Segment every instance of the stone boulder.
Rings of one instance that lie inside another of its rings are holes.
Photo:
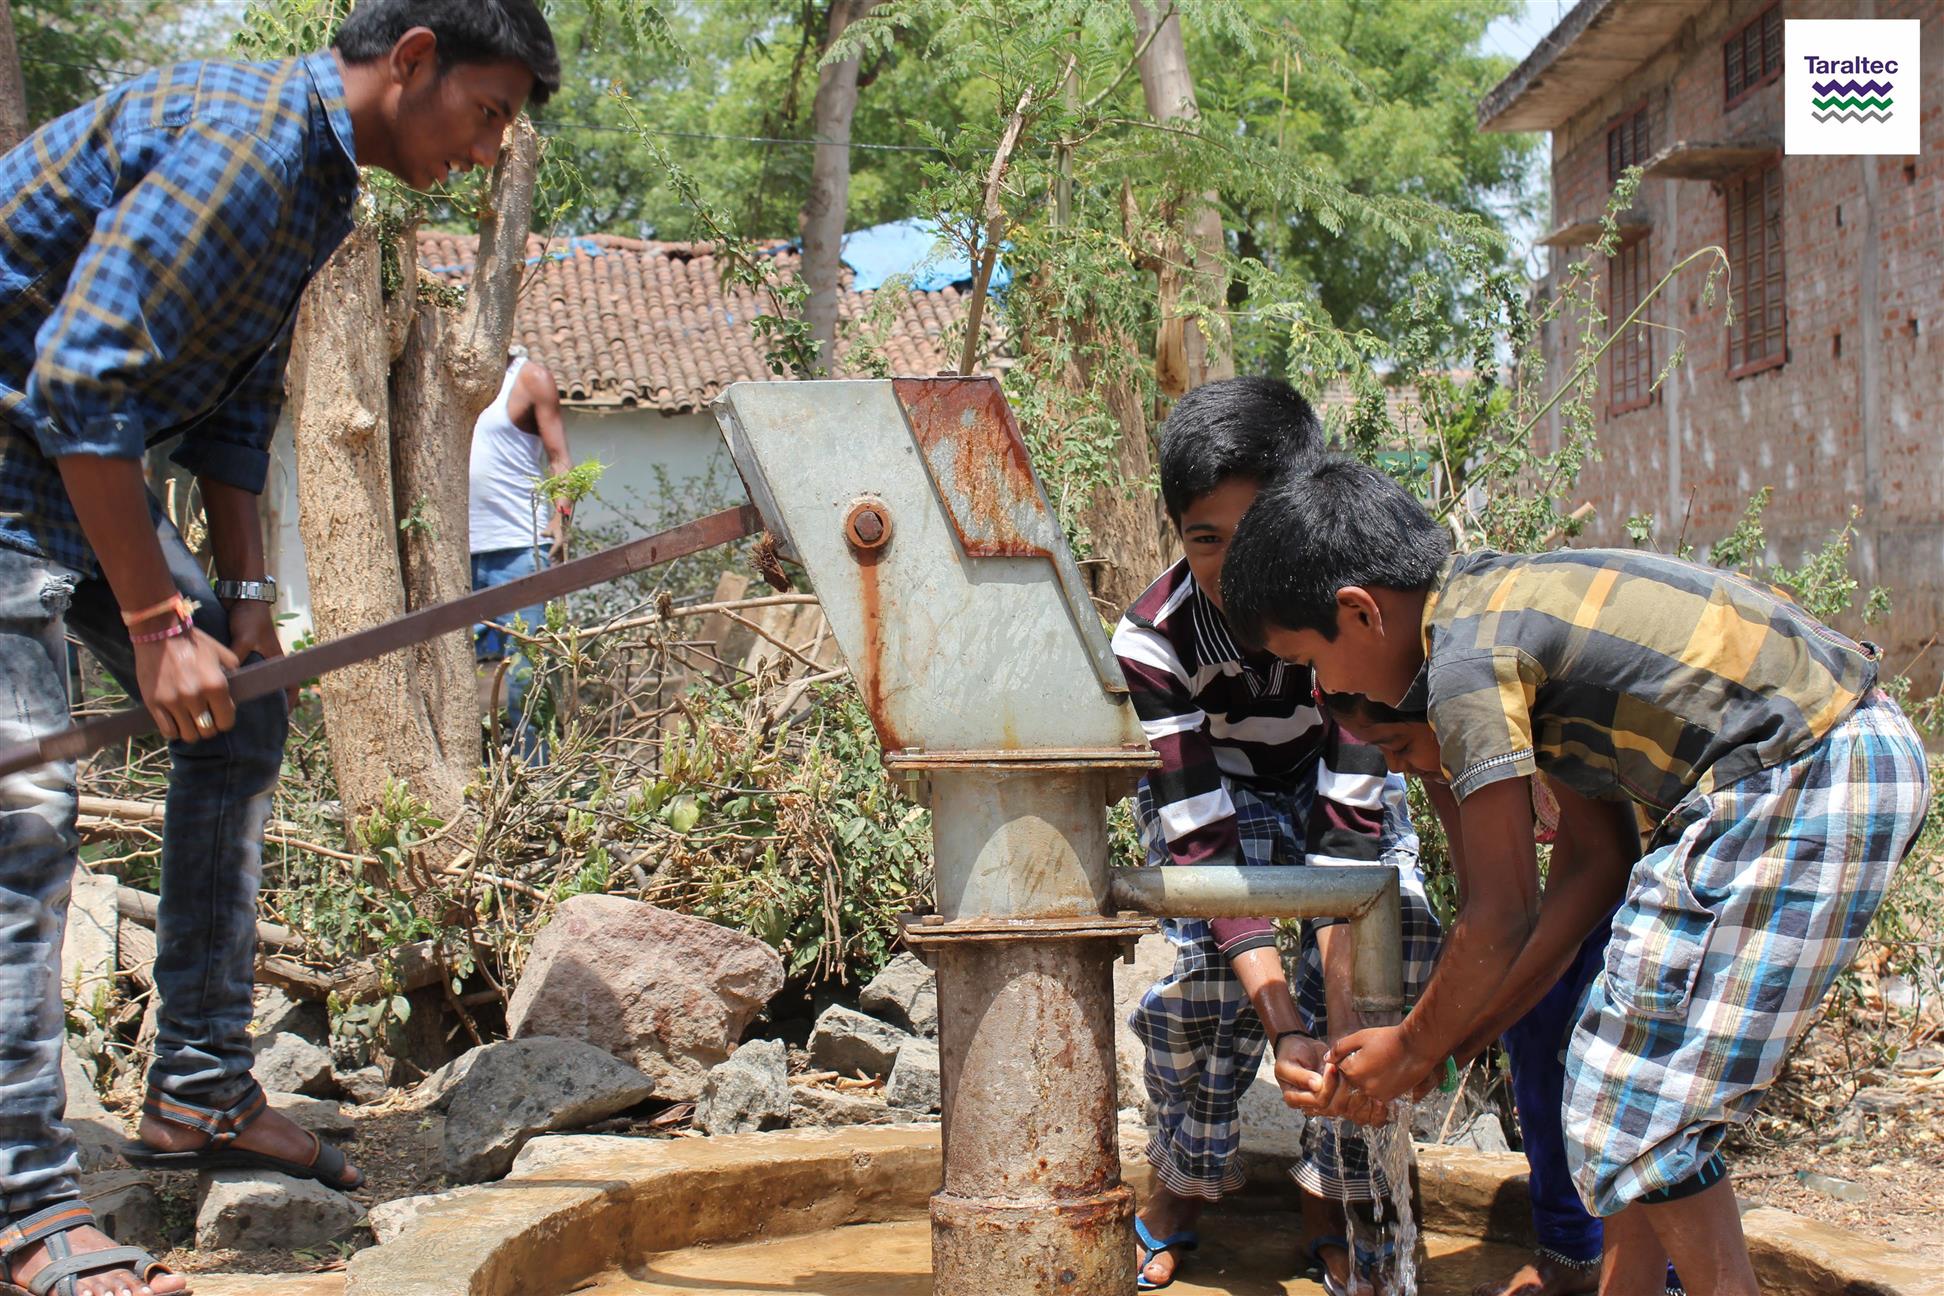
[[[268,1108],[290,1120],[295,1124],[331,1142],[355,1138],[356,1123],[344,1113],[339,1102],[293,1094],[271,1092],[266,1095]]]
[[[695,1099],[710,1068],[727,1060],[751,1020],[783,986],[781,957],[766,944],[727,928],[620,897],[590,894],[568,898],[536,939],[506,1015],[512,1038],[552,1037],[584,1041],[602,1049],[650,1078],[655,1096],[680,1102]]]
[[[885,1096],[890,1106],[912,1113],[931,1113],[940,1110],[942,1095],[939,1047],[934,1041],[912,1038],[900,1047],[886,1087]]]
[[[910,1033],[875,1018],[840,1005],[831,1005],[817,1020],[807,1048],[814,1066],[848,1076],[859,1074],[875,1077],[888,1077],[896,1061],[900,1047],[914,1038]]]
[[[786,1045],[780,1040],[759,1040],[742,1045],[729,1060],[711,1069],[704,1081],[692,1121],[693,1128],[710,1135],[754,1132],[788,1124],[791,1102]]]
[[[255,1043],[255,1059],[252,1071],[259,1084],[267,1091],[316,1097],[331,1097],[335,1089],[331,1053],[326,1049],[295,1034],[284,1032],[261,1037]]]
[[[864,1011],[919,1035],[936,1039],[938,1032],[939,1016],[935,975],[919,959],[908,953],[900,953],[865,987],[860,996],[860,1004]]]
[[[791,1120],[794,1127],[805,1128],[851,1126],[888,1122],[893,1116],[885,1099],[874,1091],[854,1092],[814,1085],[803,1085],[793,1088]]]
[[[331,1242],[357,1225],[364,1216],[364,1208],[344,1195],[319,1183],[270,1172],[222,1172],[199,1175],[201,1199],[197,1214],[196,1243],[200,1249],[296,1250]]]
[[[601,1049],[581,1041],[541,1037],[499,1042],[473,1050],[473,1060],[444,1099],[447,1113],[443,1142],[448,1172],[458,1182],[476,1182],[504,1175],[522,1146],[538,1133],[583,1127],[654,1097],[654,1082]]]

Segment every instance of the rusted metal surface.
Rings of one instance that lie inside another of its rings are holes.
[[[507,615],[527,607],[751,535],[761,529],[765,521],[756,508],[744,504],[618,546],[322,643],[310,649],[243,667],[229,677],[231,696],[242,701],[287,689],[313,677]],[[108,745],[153,731],[153,719],[144,707],[90,719],[39,740],[0,747],[0,776],[58,760],[73,760]]]
[[[886,750],[923,749],[926,753],[1109,750],[1144,743],[1099,617],[1071,584],[1080,580],[1059,527],[1045,505],[995,383],[983,380],[890,380],[734,385],[715,410],[741,474],[785,557],[804,566]],[[969,493],[941,488],[899,395],[900,387],[923,394],[925,437],[941,457],[963,451],[963,465],[946,464],[946,483],[978,480]],[[940,394],[947,387],[983,402],[966,437],[958,440],[933,426],[949,412]],[[1017,515],[997,506],[1008,491],[1019,505]]]
[[[945,1165],[943,1182],[932,1203],[934,1290],[940,1296],[1022,1296],[1070,1292],[1078,1296],[1123,1296],[1133,1288],[1132,1195],[1120,1181],[1111,975],[1105,941],[1081,940],[1028,943],[959,942],[937,949]]]
[[[1387,865],[1295,867],[1175,866],[1112,869],[1110,893],[1114,905],[1159,916],[1207,918],[1294,918],[1337,917],[1349,919],[1354,946],[1353,995],[1358,1010],[1369,1013],[1400,1013],[1405,1007],[1402,973],[1401,893],[1398,871]]]
[[[1101,685],[1107,692],[1125,694],[1125,684],[1086,585],[1066,546],[1063,528],[1046,499],[1031,466],[1030,455],[997,380],[986,376],[893,379],[893,386],[937,492],[966,556],[978,558],[1036,558],[1051,562],[1074,621],[1094,661]]]

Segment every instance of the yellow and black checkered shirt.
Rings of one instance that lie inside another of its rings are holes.
[[[1610,799],[1621,793],[1663,815],[1697,790],[1705,793],[1797,755],[1823,737],[1876,683],[1874,654],[1819,622],[1781,593],[1727,572],[1644,551],[1564,550],[1537,556],[1478,551],[1449,559],[1423,611],[1427,669],[1420,683],[1453,793],[1461,800],[1483,785],[1543,770],[1585,795]]]

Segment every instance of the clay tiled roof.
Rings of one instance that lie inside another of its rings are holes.
[[[772,379],[749,321],[767,306],[746,288],[724,289],[710,244],[655,242],[599,235],[582,238],[529,241],[529,265],[515,317],[515,339],[555,374],[564,403],[603,407],[643,406],[670,413],[701,409],[732,381]],[[945,350],[944,332],[964,318],[965,302],[955,289],[908,293],[878,344],[893,373],[927,375],[956,366]],[[422,231],[418,239],[421,264],[432,273],[457,282],[471,273],[477,238]],[[840,302],[840,317],[847,322],[869,313],[878,294],[846,291]],[[787,273],[799,260],[792,250],[776,254]],[[840,375],[858,377],[840,358]]]

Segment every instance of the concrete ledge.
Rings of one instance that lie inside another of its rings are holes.
[[[942,1173],[937,1127],[859,1128],[675,1140],[570,1135],[536,1140],[521,1154],[510,1178],[433,1202],[396,1240],[354,1256],[345,1279],[344,1296],[549,1296],[654,1253],[702,1244],[801,1234],[852,1224],[922,1218]],[[1774,1296],[1925,1296],[1940,1289],[1927,1267],[1899,1248],[1774,1210],[1754,1209],[1743,1220],[1764,1292]],[[1423,1222],[1429,1231],[1531,1245],[1524,1159],[1517,1155],[1421,1145],[1417,1150]],[[1145,1132],[1122,1130],[1124,1180],[1140,1194],[1152,1185],[1152,1172],[1139,1153]]]

